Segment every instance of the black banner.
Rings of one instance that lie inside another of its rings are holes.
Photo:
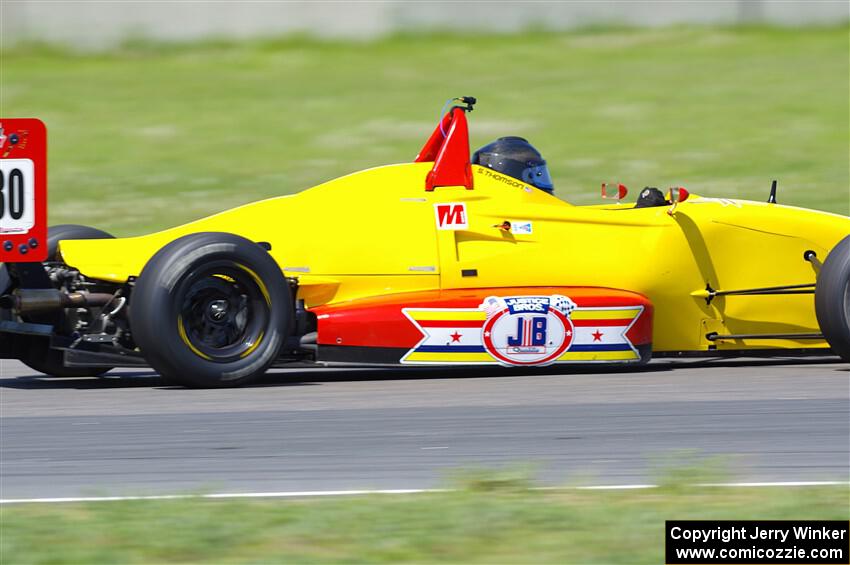
[[[777,564],[848,565],[850,561],[850,522],[844,521],[666,521],[665,542],[665,560],[668,565],[735,564]]]

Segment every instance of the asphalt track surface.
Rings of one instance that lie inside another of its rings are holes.
[[[113,371],[105,378],[56,379],[40,376],[16,361],[0,361],[0,499],[112,495],[420,488],[445,487],[458,469],[529,466],[542,485],[651,483],[665,465],[699,465],[704,457],[721,456],[734,481],[847,481],[850,476],[850,367],[833,358],[807,361],[660,361],[636,370],[597,369],[567,372],[563,367],[538,370],[471,369],[462,371],[289,369],[271,371],[258,385],[234,390],[190,390],[166,386],[155,373],[142,369]]]

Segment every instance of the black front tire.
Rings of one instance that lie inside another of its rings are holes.
[[[46,339],[35,337],[30,337],[25,351],[19,359],[26,365],[36,371],[55,377],[70,377],[99,376],[109,371],[111,367],[70,367],[64,365],[64,354],[59,350],[51,349]],[[111,234],[88,226],[69,224],[49,226],[47,239],[48,253],[47,261],[51,262],[60,260],[57,253],[59,241],[64,240],[115,239]]]
[[[186,235],[165,246],[150,259],[137,280],[130,301],[130,326],[135,340],[149,364],[168,381],[191,387],[232,387],[246,384],[263,374],[276,359],[285,340],[292,330],[294,319],[294,306],[290,287],[274,259],[257,244],[234,234],[214,232]]]
[[[835,353],[839,355],[845,362],[850,362],[850,236],[847,236],[832,249],[824,262],[817,279],[815,298],[815,306],[817,318],[821,331]]]

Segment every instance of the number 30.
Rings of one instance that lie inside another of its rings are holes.
[[[21,219],[24,213],[24,183],[23,174],[19,169],[15,168],[10,171],[8,177],[8,184],[9,188],[8,199],[8,206],[9,214],[13,220],[17,220]],[[6,200],[4,192],[5,184],[5,179],[2,171],[0,171],[0,218],[4,217],[6,212]]]

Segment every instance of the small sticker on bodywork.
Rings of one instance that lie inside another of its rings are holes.
[[[438,229],[443,230],[459,230],[468,229],[468,221],[466,208],[464,203],[441,203],[435,205],[435,215]]]
[[[532,222],[528,221],[518,220],[512,220],[511,223],[511,233],[517,235],[529,235],[533,233],[533,227]]]
[[[733,206],[738,208],[742,208],[742,204],[738,200],[725,198],[718,198],[703,197],[689,201],[694,204],[704,204],[717,203],[724,207]]]

